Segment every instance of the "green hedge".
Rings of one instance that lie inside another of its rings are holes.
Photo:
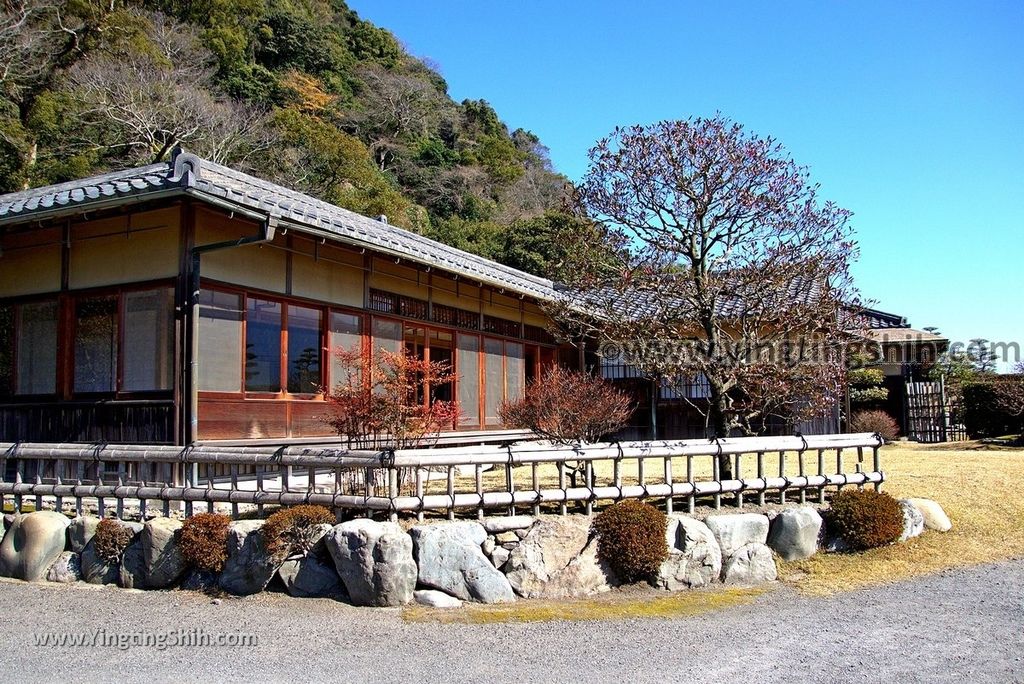
[[[1024,433],[1024,416],[1015,414],[1006,408],[1013,404],[1013,397],[1024,391],[1024,376],[1002,376],[994,379],[965,384],[962,390],[963,401],[962,418],[969,435],[973,438],[990,437]]]

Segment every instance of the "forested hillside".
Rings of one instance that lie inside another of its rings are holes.
[[[130,166],[165,161],[177,143],[205,157],[264,176],[366,215],[386,214],[393,223],[526,270],[543,273],[558,253],[550,235],[571,220],[560,212],[567,179],[552,171],[545,146],[529,130],[509,130],[485,99],[453,102],[437,69],[407,53],[393,34],[361,19],[340,0],[7,0],[0,31],[0,191],[6,192]]]

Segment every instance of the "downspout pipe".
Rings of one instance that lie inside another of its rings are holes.
[[[199,329],[198,322],[201,275],[201,258],[203,254],[249,245],[264,243],[273,241],[278,223],[277,217],[270,216],[261,224],[259,232],[254,235],[241,237],[237,239],[193,247],[189,252],[190,264],[189,284],[187,297],[188,327],[186,354],[188,370],[186,376],[188,383],[187,393],[189,402],[188,421],[188,445],[194,444],[198,438],[198,362],[197,353],[199,342]]]

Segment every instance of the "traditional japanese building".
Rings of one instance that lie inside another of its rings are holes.
[[[329,438],[323,388],[330,387],[339,374],[331,349],[407,349],[424,359],[449,361],[458,378],[440,392],[459,401],[463,415],[453,431],[501,430],[498,407],[559,356],[559,348],[547,331],[541,303],[554,295],[553,283],[389,225],[385,216],[374,220],[180,151],[168,162],[2,196],[0,207],[0,441],[61,441],[184,444],[214,440],[292,440]],[[575,366],[580,356],[573,348],[563,348],[564,362]]]

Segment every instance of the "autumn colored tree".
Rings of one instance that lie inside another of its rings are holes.
[[[849,212],[830,202],[821,202],[805,167],[798,166],[776,139],[758,136],[720,115],[617,129],[589,151],[590,166],[576,191],[576,209],[597,223],[606,234],[597,256],[592,238],[565,246],[568,257],[559,274],[566,293],[550,310],[562,327],[596,339],[609,351],[622,354],[648,377],[669,382],[704,376],[708,385],[708,402],[696,405],[705,411],[711,435],[727,436],[737,429],[754,433],[775,417],[791,421],[829,412],[840,395],[844,374],[842,355],[860,302],[848,270],[858,251],[848,226]],[[615,246],[614,258],[608,259],[607,244]]]
[[[359,350],[333,350],[343,375],[326,394],[328,409],[325,420],[350,446],[399,449],[425,446],[435,441],[440,431],[455,424],[460,414],[457,402],[436,400],[437,388],[454,381],[455,377],[447,363],[425,361],[406,351],[394,352],[382,349],[371,355],[365,355]]]
[[[499,414],[504,424],[510,427],[530,430],[539,436],[561,444],[572,444],[596,441],[623,428],[634,410],[627,395],[605,380],[590,374],[568,370],[560,366],[555,366],[538,378],[530,381],[523,396],[519,399],[503,402],[499,409]]]

